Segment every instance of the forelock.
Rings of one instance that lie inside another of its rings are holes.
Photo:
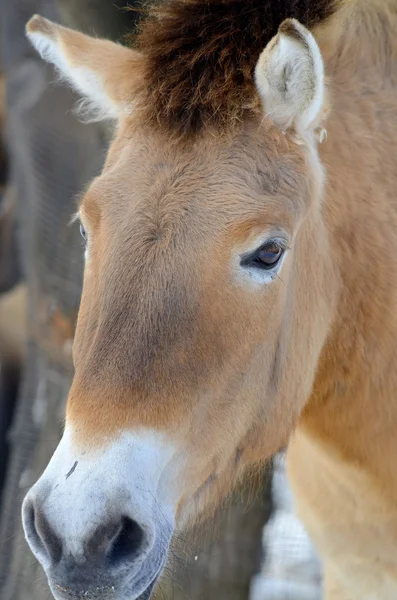
[[[331,14],[335,0],[162,0],[148,3],[147,12],[137,39],[137,45],[144,55],[144,72],[140,111],[140,115],[147,120],[156,123],[178,137],[194,134],[205,130],[220,131],[236,127],[248,113],[255,114],[260,106],[254,83],[253,72],[260,53],[275,34],[281,22],[288,17],[296,18],[309,28]]]

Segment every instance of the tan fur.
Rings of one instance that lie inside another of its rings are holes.
[[[76,374],[68,402],[67,421],[75,427],[80,445],[101,444],[121,430],[149,426],[170,435],[185,460],[179,509],[193,513],[223,496],[245,469],[261,462],[281,446],[295,428],[289,451],[289,469],[300,513],[326,562],[326,600],[394,600],[397,596],[397,477],[396,473],[397,361],[397,172],[395,162],[397,146],[397,5],[391,0],[345,0],[333,17],[313,31],[323,54],[332,107],[327,124],[328,142],[319,149],[326,176],[325,188],[315,150],[284,135],[273,124],[253,113],[222,137],[211,131],[183,144],[170,145],[170,136],[136,113],[121,120],[102,175],[93,184],[81,203],[81,216],[89,235],[88,258],[74,351]],[[254,241],[268,229],[280,228],[289,234],[291,247],[280,277],[266,287],[252,286],[239,280],[238,254],[255,248]],[[116,81],[126,73],[126,63],[103,65],[99,68],[107,81]],[[68,50],[74,37],[68,32]]]

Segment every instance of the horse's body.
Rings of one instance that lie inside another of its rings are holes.
[[[76,376],[68,401],[66,433],[48,468],[25,502],[25,527],[30,543],[47,570],[55,594],[65,599],[88,590],[91,598],[105,597],[114,586],[119,600],[149,591],[163,562],[175,520],[182,524],[191,514],[218,499],[244,470],[274,453],[293,431],[288,453],[289,471],[300,513],[325,560],[326,600],[394,600],[397,596],[397,435],[397,372],[394,368],[397,346],[397,173],[397,3],[390,0],[344,0],[335,12],[312,30],[324,61],[328,90],[324,86],[321,58],[313,37],[296,23],[286,22],[258,60],[255,96],[239,112],[233,102],[244,102],[244,83],[236,94],[226,83],[220,100],[213,89],[208,97],[187,94],[171,64],[161,64],[159,82],[149,72],[158,56],[171,56],[155,37],[148,67],[137,53],[77,35],[41,19],[32,20],[29,31],[35,44],[80,90],[120,120],[104,171],[81,202],[80,214],[89,237],[85,281],[75,345]],[[205,113],[223,102],[236,122],[222,115],[213,128]],[[195,117],[189,120],[179,108],[186,105]],[[328,142],[317,147],[326,127]],[[155,114],[146,106],[152,96]]]
[[[328,121],[328,142],[321,147],[320,157],[326,167],[328,180],[324,209],[333,252],[333,263],[341,276],[341,289],[333,329],[322,352],[312,395],[301,417],[289,450],[289,471],[300,513],[325,560],[326,597],[346,600],[364,598],[392,599],[397,596],[397,475],[396,463],[397,449],[396,423],[397,411],[396,335],[397,329],[397,264],[393,256],[397,241],[397,225],[396,166],[393,158],[397,141],[397,14],[389,20],[382,15],[382,3],[360,3],[380,7],[379,19],[369,11],[368,30],[358,20],[352,21],[350,30],[341,30],[341,51],[328,53],[326,43],[322,46],[328,73],[332,76],[332,108]]]

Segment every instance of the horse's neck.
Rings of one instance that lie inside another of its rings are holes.
[[[374,471],[388,469],[383,456],[396,454],[397,440],[393,432],[397,417],[397,174],[395,158],[397,154],[397,12],[395,22],[384,28],[381,45],[377,39],[371,59],[371,39],[366,27],[348,52],[340,48],[328,62],[333,73],[331,86],[333,108],[328,123],[328,140],[320,152],[329,176],[324,206],[335,267],[341,275],[342,287],[334,323],[320,361],[313,393],[302,420],[315,434],[327,439],[354,460],[371,464]],[[382,45],[384,57],[378,48]]]

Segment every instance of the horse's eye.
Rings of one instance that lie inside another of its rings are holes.
[[[273,268],[279,261],[284,253],[284,249],[279,242],[272,240],[263,245],[256,253],[255,257],[255,261],[258,267],[266,269]]]
[[[263,270],[271,270],[275,268],[280,261],[285,251],[285,246],[281,240],[274,239],[268,241],[262,245],[259,249],[252,253],[243,257],[241,262],[242,266],[253,267]]]
[[[87,239],[87,234],[85,229],[83,225],[81,223],[80,226],[80,231],[81,235],[86,242]]]

